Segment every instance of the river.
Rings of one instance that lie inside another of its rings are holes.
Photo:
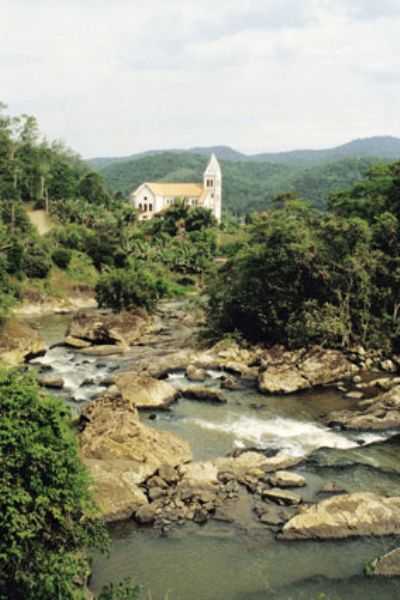
[[[273,532],[254,519],[249,503],[243,498],[238,505],[240,516],[235,525],[210,521],[205,526],[187,525],[173,529],[166,536],[155,530],[137,527],[132,521],[111,527],[112,544],[110,557],[94,556],[92,586],[96,592],[107,582],[130,577],[144,586],[144,598],[158,600],[257,600],[265,599],[306,600],[390,600],[400,598],[400,581],[372,579],[362,575],[367,562],[399,545],[399,540],[391,537],[357,539],[338,542],[289,542],[277,541]],[[348,491],[370,491],[400,496],[400,441],[388,434],[352,434],[333,431],[321,425],[321,417],[333,410],[349,406],[350,401],[333,389],[286,397],[267,397],[249,387],[239,391],[224,391],[228,401],[226,405],[213,405],[185,400],[178,401],[170,411],[160,413],[149,424],[160,429],[171,431],[190,442],[195,460],[222,456],[236,448],[284,449],[289,454],[310,456],[296,471],[305,477],[308,486],[302,492],[304,500],[315,500],[320,489],[325,483],[334,481]],[[60,394],[74,411],[103,391],[111,373],[146,356],[168,352],[181,346],[194,332],[178,320],[169,306],[159,314],[167,329],[160,339],[143,340],[125,359],[88,357],[60,346],[54,347],[43,357],[33,361],[37,369],[59,375],[65,380],[65,388]],[[49,345],[62,341],[70,317],[58,315],[34,320]],[[182,373],[174,373],[169,380],[178,387],[190,385]],[[219,388],[219,373],[210,371],[207,386]],[[145,413],[141,416],[145,421],[150,416]]]

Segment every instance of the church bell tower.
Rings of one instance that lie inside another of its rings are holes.
[[[206,202],[205,207],[211,210],[218,223],[221,223],[222,199],[222,174],[220,166],[215,154],[212,155],[204,173],[204,189],[206,193]]]

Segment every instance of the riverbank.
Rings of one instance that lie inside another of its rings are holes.
[[[95,591],[108,581],[131,575],[153,592],[153,598],[162,598],[170,588],[172,597],[186,599],[192,584],[196,586],[196,599],[261,598],[267,591],[277,598],[311,598],[306,594],[330,593],[351,590],[351,599],[376,598],[377,584],[363,577],[365,564],[395,548],[399,543],[396,537],[363,537],[356,541],[280,541],[275,537],[295,514],[337,495],[368,493],[381,497],[400,497],[400,483],[397,465],[398,443],[393,431],[373,433],[335,430],[323,424],[332,412],[357,407],[358,400],[348,396],[360,383],[357,375],[351,374],[348,380],[288,395],[266,394],[258,391],[258,372],[263,363],[250,366],[254,359],[249,350],[239,355],[235,345],[225,343],[210,353],[195,342],[198,329],[189,308],[180,303],[162,303],[150,327],[124,353],[105,356],[87,355],[76,349],[57,346],[32,362],[41,373],[64,377],[63,389],[57,391],[76,411],[85,413],[93,398],[120,384],[119,393],[127,394],[120,422],[127,424],[125,413],[131,383],[138,385],[137,377],[164,382],[176,390],[176,400],[166,406],[153,406],[132,411],[132,426],[176,436],[191,448],[194,464],[176,454],[176,475],[157,472],[164,460],[151,464],[142,481],[135,482],[143,503],[119,517],[130,519],[112,527],[113,544],[110,562],[97,556],[94,566],[93,587]],[[42,333],[54,343],[64,338],[71,319],[67,314],[37,320]],[[233,462],[250,449],[257,458],[251,473],[235,470]],[[268,472],[264,469],[273,455],[290,456],[294,463],[280,466],[287,474]],[[187,392],[200,387],[208,391],[208,399],[214,395],[222,396],[225,402],[211,403]],[[381,584],[382,598],[392,598],[399,591],[395,580]],[[117,427],[113,435],[110,418],[105,418],[110,441],[128,430]],[[305,481],[301,487],[284,487],[289,478]],[[192,483],[195,474],[197,490],[188,495],[188,479]],[[220,460],[224,469],[210,470]],[[142,505],[149,508],[135,516]],[[202,480],[202,489],[198,490],[198,475]],[[185,472],[180,470],[184,463],[190,470]],[[121,480],[121,469],[113,475]],[[110,415],[117,415],[112,403]]]

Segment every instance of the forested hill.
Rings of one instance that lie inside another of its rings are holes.
[[[371,165],[380,159],[366,158],[348,158],[305,167],[298,165],[268,162],[221,160],[224,181],[223,194],[223,209],[241,216],[254,210],[262,210],[269,206],[273,198],[282,193],[295,192],[301,197],[309,200],[316,206],[323,207],[330,193],[349,187],[363,176]],[[128,160],[115,161],[102,167],[97,167],[113,192],[122,192],[125,196],[144,181],[202,181],[202,176],[209,157],[196,154],[172,152],[165,152]]]
[[[188,150],[151,151],[127,157],[111,158],[99,158],[88,161],[91,166],[101,172],[112,191],[128,194],[144,181],[201,181],[203,172],[210,154],[214,152],[222,162],[224,181],[224,209],[239,215],[245,214],[253,210],[261,210],[269,206],[273,198],[282,193],[294,192],[319,207],[324,207],[330,193],[349,187],[364,176],[371,164],[381,161],[400,159],[400,139],[392,137],[372,137],[353,141],[338,147],[324,150],[303,150],[271,154],[246,155],[226,146],[195,148]]]
[[[101,169],[116,162],[124,162],[167,153],[188,154],[195,154],[209,157],[211,153],[215,153],[218,159],[227,161],[274,162],[288,164],[307,165],[348,158],[378,157],[389,160],[396,160],[400,158],[400,138],[389,136],[376,136],[372,137],[357,139],[336,147],[317,150],[303,149],[283,152],[267,153],[261,153],[250,155],[242,153],[228,146],[195,147],[188,150],[178,149],[153,150],[124,157],[106,157],[94,158],[87,161],[92,167]]]

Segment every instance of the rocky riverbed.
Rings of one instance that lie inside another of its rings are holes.
[[[201,348],[196,341],[197,319],[182,305],[164,303],[151,321],[141,314],[116,317],[95,310],[80,314],[73,319],[61,316],[34,322],[53,348],[31,361],[39,371],[42,384],[66,399],[78,416],[82,457],[92,474],[99,507],[106,521],[116,522],[111,563],[98,559],[94,566],[94,587],[121,575],[134,575],[161,598],[172,587],[171,598],[262,598],[268,590],[277,598],[310,598],[319,593],[335,591],[337,598],[394,598],[400,590],[395,580],[380,582],[381,596],[374,596],[378,585],[363,574],[366,563],[370,572],[395,573],[397,553],[385,556],[397,547],[400,518],[400,471],[398,463],[397,412],[396,362],[366,355],[361,348],[346,354],[315,348],[289,353],[282,349],[245,348],[229,342]],[[352,427],[352,420],[364,416],[382,419],[391,411],[385,427]],[[196,582],[197,595],[187,595],[192,582]],[[171,577],[177,567],[181,576]]]

